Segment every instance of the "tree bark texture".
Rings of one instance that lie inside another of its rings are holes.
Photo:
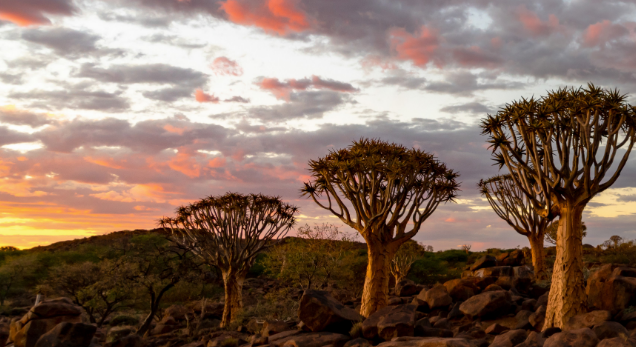
[[[585,282],[582,267],[582,231],[581,227],[583,210],[585,205],[577,206],[567,205],[562,207],[557,235],[556,258],[554,266],[547,310],[543,328],[556,327],[563,328],[564,324],[572,317],[578,314],[586,312],[586,305]]]
[[[395,251],[388,245],[384,245],[380,243],[372,242],[367,241],[368,249],[368,262],[363,291],[360,313],[362,316],[367,317],[381,308],[387,306],[388,298],[389,281],[391,276],[390,267],[390,263],[393,258]]]
[[[547,279],[547,275],[545,267],[544,255],[543,248],[544,250],[544,245],[543,234],[539,237],[529,237],[530,244],[531,248],[532,262],[536,280],[542,280]]]
[[[223,271],[223,275],[225,294],[225,304],[222,317],[221,327],[225,328],[229,326],[232,321],[236,318],[243,306],[242,297],[242,290],[245,274],[243,274],[230,270],[228,271]]]

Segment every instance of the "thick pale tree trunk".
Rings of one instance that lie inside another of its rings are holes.
[[[547,275],[544,263],[544,251],[543,253],[544,243],[543,236],[539,237],[529,237],[531,248],[532,262],[536,279],[541,280],[547,279]]]
[[[367,239],[368,253],[368,262],[363,291],[360,313],[362,316],[367,317],[381,308],[387,306],[388,297],[389,281],[391,276],[390,263],[395,253],[392,246],[376,242],[370,242]]]
[[[228,271],[223,271],[222,274],[224,282],[225,296],[224,304],[225,303],[222,317],[221,326],[222,328],[228,327],[231,322],[236,318],[243,306],[242,299],[242,290],[245,274],[230,270]]]
[[[582,215],[585,205],[579,206],[565,206],[561,210],[557,234],[556,259],[554,266],[547,310],[543,328],[556,327],[562,328],[567,321],[573,316],[586,311],[585,281],[582,269]]]

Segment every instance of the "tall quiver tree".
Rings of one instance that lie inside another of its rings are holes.
[[[458,190],[457,174],[435,159],[433,155],[418,149],[408,149],[403,146],[378,140],[362,139],[353,143],[350,147],[331,152],[326,156],[309,162],[312,180],[306,183],[302,190],[303,194],[311,197],[318,206],[329,211],[349,226],[357,230],[367,243],[368,249],[368,262],[362,298],[361,315],[367,316],[387,305],[387,299],[390,273],[390,263],[399,247],[416,235],[422,224],[435,210],[441,203],[453,200]]]
[[[273,244],[275,240],[284,237],[289,229],[294,225],[297,208],[284,202],[278,197],[267,196],[258,194],[248,194],[228,193],[222,196],[213,196],[203,199],[188,206],[180,207],[175,218],[163,218],[159,223],[165,228],[169,228],[176,237],[178,241],[193,250],[195,254],[203,258],[208,264],[219,268],[222,273],[225,292],[225,305],[222,318],[221,326],[226,328],[242,308],[242,288],[245,277],[256,259],[256,255]]]
[[[545,280],[547,276],[544,266],[543,249],[545,233],[548,226],[551,221],[547,216],[545,217],[536,210],[534,206],[545,206],[545,195],[541,193],[540,189],[536,189],[530,186],[526,190],[517,185],[511,175],[502,175],[490,178],[486,180],[480,180],[478,185],[481,193],[487,200],[497,215],[504,220],[518,233],[527,237],[531,246],[532,261],[536,278]],[[532,176],[525,175],[522,182],[532,184],[533,180]],[[527,192],[533,195],[529,195],[523,192]]]
[[[586,309],[585,284],[582,269],[582,213],[587,203],[596,195],[614,184],[626,163],[635,141],[635,108],[625,102],[626,97],[617,91],[605,90],[590,84],[585,88],[565,88],[550,92],[540,99],[524,99],[508,104],[494,116],[489,116],[482,123],[483,134],[489,135],[495,161],[507,167],[515,183],[528,197],[540,193],[546,196],[544,206],[533,200],[534,207],[545,218],[560,217],[557,238],[557,251],[544,329],[555,326],[562,327],[570,318]],[[537,184],[532,186],[525,180],[531,176]],[[535,192],[527,191],[534,188]]]

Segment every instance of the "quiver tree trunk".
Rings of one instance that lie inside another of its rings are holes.
[[[529,237],[531,248],[532,262],[536,280],[542,280],[547,279],[547,275],[545,267],[544,254],[543,250],[544,248],[544,244],[543,235],[535,237]]]
[[[224,308],[222,316],[221,327],[226,328],[236,318],[243,307],[242,296],[242,289],[246,273],[230,270],[222,272],[224,283],[225,296],[224,303]]]
[[[586,311],[585,281],[582,269],[582,213],[585,206],[574,206],[565,204],[561,211],[557,235],[556,258],[553,270],[552,281],[545,321],[543,328],[556,327],[562,328],[571,317]]]
[[[395,248],[390,245],[385,245],[378,242],[379,241],[371,242],[367,241],[368,249],[368,261],[362,297],[362,305],[360,311],[361,316],[367,317],[381,308],[387,306],[388,302],[388,295],[389,283],[391,275],[390,267],[390,263],[395,253]]]

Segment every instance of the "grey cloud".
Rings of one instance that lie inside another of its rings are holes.
[[[176,87],[172,88],[166,88],[149,91],[142,92],[142,95],[147,98],[150,99],[168,102],[173,102],[183,98],[190,97],[193,95],[193,89],[185,87]]]
[[[124,23],[137,24],[147,27],[154,28],[163,27],[167,27],[175,18],[167,14],[159,14],[154,12],[144,11],[140,11],[133,15],[123,15],[111,13],[98,13],[99,18],[105,21],[112,21]]]
[[[52,123],[52,120],[44,114],[37,113],[25,111],[12,111],[5,109],[0,109],[0,122],[12,124],[17,125],[27,125],[33,127],[37,127],[48,124]]]
[[[71,0],[4,0],[0,6],[2,11],[12,17],[17,17],[28,23],[37,24],[50,24],[50,20],[46,16],[46,14],[63,15],[71,15],[76,11],[76,7]]]
[[[10,129],[5,126],[0,126],[0,146],[11,144],[27,142],[31,142],[34,141],[34,137],[30,134],[15,131]]]
[[[472,96],[475,91],[483,90],[502,89],[517,89],[521,88],[525,85],[519,82],[497,81],[479,81],[478,76],[469,72],[465,72],[453,72],[447,74],[445,81],[435,82],[428,83],[423,89],[432,92],[454,94],[461,96]]]
[[[22,74],[13,74],[5,72],[1,72],[0,75],[0,81],[1,81],[7,84],[21,84],[23,79],[23,78]]]
[[[234,96],[228,99],[225,99],[224,102],[230,102],[245,103],[249,103],[250,101],[250,100],[241,96]]]
[[[446,106],[440,109],[440,111],[448,113],[465,113],[482,114],[484,115],[488,113],[493,113],[495,110],[481,103],[477,102],[470,102],[468,103]]]
[[[282,122],[293,119],[300,119],[304,118],[309,119],[321,118],[325,112],[337,109],[347,103],[353,102],[352,98],[342,93],[330,91],[305,91],[290,94],[290,102],[284,104],[271,106],[260,106],[249,109],[249,115],[253,118],[268,122]]]
[[[95,54],[100,55],[118,53],[122,53],[119,51],[99,48],[96,44],[101,38],[100,36],[82,31],[61,27],[47,28],[25,29],[21,36],[23,40],[41,45],[51,49],[58,55],[63,57],[70,58]]]
[[[111,92],[95,89],[93,85],[84,83],[74,84],[60,84],[65,89],[51,90],[44,90],[38,89],[25,92],[14,92],[7,95],[12,98],[31,101],[31,107],[37,107],[47,109],[76,109],[97,110],[109,112],[113,112],[122,111],[128,109],[130,105],[128,100],[122,96],[122,91]]]
[[[112,65],[106,68],[101,68],[87,63],[82,65],[80,69],[74,76],[90,78],[103,82],[107,82],[125,84],[146,83],[184,85],[194,88],[206,84],[207,76],[199,71],[187,68],[182,68],[164,64],[128,65]]]
[[[392,76],[383,78],[380,82],[384,85],[390,85],[397,86],[401,87],[405,89],[421,89],[425,87],[427,81],[426,78],[420,77],[411,76],[403,75],[398,76]]]

